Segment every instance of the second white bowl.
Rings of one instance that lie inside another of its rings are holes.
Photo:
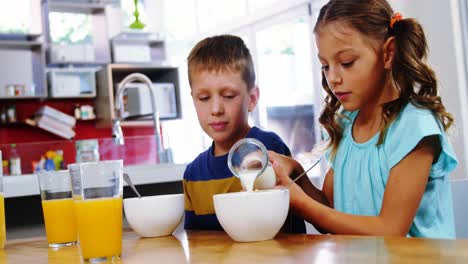
[[[172,233],[180,223],[184,213],[184,198],[183,194],[172,194],[170,195],[161,195],[130,198],[124,199],[124,209],[127,220],[132,229],[142,237],[158,237],[171,235]]]

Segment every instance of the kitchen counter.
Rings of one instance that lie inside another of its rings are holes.
[[[128,173],[132,179],[132,181],[135,185],[159,183],[180,181],[183,179],[183,175],[186,165],[184,164],[157,164],[153,165],[133,165],[124,167],[124,172]],[[39,185],[37,177],[35,174],[27,174],[29,175],[11,176],[3,176],[4,192],[5,198],[26,196],[35,195],[39,195]]]
[[[122,259],[116,263],[263,263],[468,263],[468,240],[445,240],[392,237],[313,235],[280,234],[273,240],[251,243],[235,243],[223,232],[201,231],[187,231],[179,230],[172,236],[157,238],[139,238],[135,233],[128,231],[124,233]],[[55,250],[47,247],[47,243],[44,237],[30,239],[7,241],[6,248],[0,251],[0,263],[49,263],[53,264],[62,263],[80,263],[79,248],[75,246]]]

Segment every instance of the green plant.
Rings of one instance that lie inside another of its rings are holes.
[[[134,0],[134,5],[135,9],[133,13],[135,18],[135,20],[129,27],[132,29],[143,29],[146,25],[139,20],[139,14],[140,16],[138,9],[138,0]]]

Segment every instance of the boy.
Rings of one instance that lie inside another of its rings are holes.
[[[188,72],[191,91],[199,122],[202,128],[213,141],[211,147],[200,155],[188,165],[184,173],[183,183],[185,198],[185,229],[223,230],[214,214],[213,195],[221,193],[237,192],[242,190],[240,182],[230,171],[227,164],[227,158],[230,148],[239,140],[246,137],[255,138],[263,142],[267,149],[290,156],[290,151],[278,135],[272,132],[267,132],[255,127],[250,127],[248,123],[248,114],[254,110],[259,98],[259,89],[255,84],[255,75],[252,58],[248,49],[240,37],[229,35],[223,35],[203,39],[191,51],[188,57]],[[285,230],[300,233],[305,233],[305,223],[299,219],[294,219],[291,223],[284,224]]]

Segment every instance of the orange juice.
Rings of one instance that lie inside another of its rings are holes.
[[[0,248],[4,248],[5,241],[6,239],[5,220],[4,200],[4,196],[3,193],[0,193]]]
[[[42,203],[43,212],[45,225],[47,238],[49,244],[58,244],[77,241],[77,230],[75,221],[74,210],[74,202],[71,198],[69,199],[43,200]]]
[[[103,198],[84,200],[75,200],[75,211],[77,220],[81,252],[84,259],[121,256],[122,236],[122,197],[118,198]]]

